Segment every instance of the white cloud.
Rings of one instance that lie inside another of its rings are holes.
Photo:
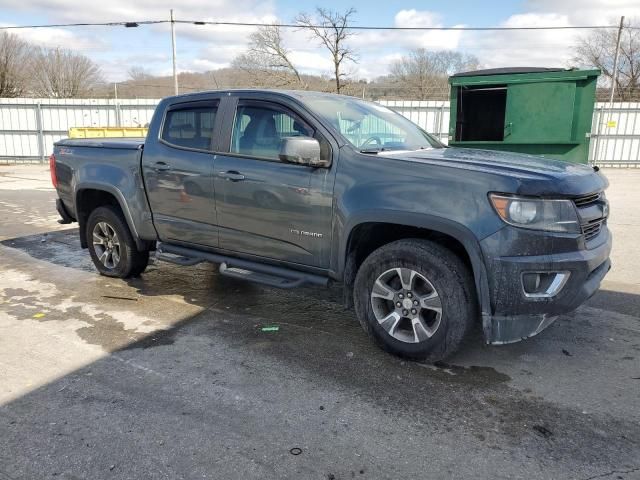
[[[170,52],[146,52],[129,55],[125,55],[112,58],[104,59],[99,62],[101,70],[105,78],[109,81],[121,82],[128,79],[128,70],[132,67],[141,67],[146,71],[155,75],[166,75],[171,74],[171,57]]]
[[[273,1],[255,0],[182,0],[177,4],[172,0],[113,0],[98,2],[80,2],[69,0],[0,0],[0,11],[11,11],[18,14],[36,14],[47,19],[45,23],[110,22],[155,20],[169,19],[169,10],[173,7],[176,20],[210,21],[219,20],[249,22],[273,22],[275,18]],[[142,25],[138,28],[110,27],[93,27],[82,29],[43,29],[25,30],[21,33],[26,39],[45,46],[59,46],[80,50],[89,55],[100,64],[106,77],[111,80],[122,80],[126,78],[126,72],[133,64],[118,55],[122,38],[130,40],[130,53],[152,56],[157,53],[169,50],[169,24]],[[180,70],[202,71],[227,65],[236,54],[245,49],[248,36],[256,28],[228,26],[198,26],[178,23],[176,27]],[[162,74],[170,64],[151,61],[142,63],[153,74]]]
[[[431,50],[454,50],[458,49],[462,36],[462,32],[454,30],[436,30],[426,31],[404,30],[379,30],[360,32],[349,41],[359,54],[360,58],[357,68],[357,73],[360,78],[372,79],[377,76],[387,74],[391,63],[399,58],[409,50],[419,48],[425,48]],[[410,9],[398,10],[394,18],[394,27],[444,27],[442,16],[435,12]]]
[[[261,17],[273,14],[274,6],[271,1],[255,0],[214,0],[205,2],[201,0],[182,0],[178,2],[171,0],[113,0],[98,2],[79,2],[71,0],[23,0],[19,2],[12,0],[0,0],[0,7],[17,12],[37,13],[58,21],[71,22],[109,22],[169,19],[169,10],[174,8],[174,14],[176,19],[200,20],[229,19],[239,16],[244,18],[253,17]]]
[[[38,29],[30,28],[28,29],[20,29],[12,30],[11,33],[15,34],[25,40],[35,45],[51,48],[60,48],[78,50],[104,49],[108,48],[108,44],[95,36],[79,35],[69,30],[61,28],[56,28]]]
[[[409,30],[399,31],[379,30],[375,31],[367,31],[357,34],[350,42],[361,50],[378,52],[380,48],[401,50],[399,49],[425,48],[437,50],[450,49],[457,49],[462,32],[453,30],[413,31]],[[394,27],[444,27],[440,16],[436,12],[412,10],[399,10],[394,19]]]
[[[242,44],[217,44],[215,45],[209,45],[196,53],[196,58],[208,63],[213,64],[228,66],[235,57],[246,49],[246,45]],[[205,63],[200,64],[205,66]]]
[[[566,15],[571,21],[572,25],[616,25],[621,15],[626,15],[627,18],[640,16],[640,5],[637,0],[528,0],[525,4],[526,10],[535,13],[547,13],[551,12]]]
[[[587,33],[582,30],[467,31],[443,31],[359,31],[348,41],[360,57],[358,63],[349,67],[358,77],[371,79],[387,72],[390,64],[411,49],[423,47],[432,50],[453,49],[476,55],[485,67],[510,66],[568,66],[571,56],[571,48],[579,36]],[[207,3],[200,0],[183,0],[174,6],[174,0],[111,0],[104,2],[80,2],[68,0],[0,0],[0,11],[38,15],[50,22],[101,22],[131,20],[168,19],[170,8],[174,8],[177,20],[224,20],[244,22],[274,22],[277,17],[275,0],[213,0]],[[60,29],[24,30],[17,33],[36,44],[76,49],[88,54],[99,62],[108,79],[123,80],[130,66],[142,65],[152,73],[158,74],[170,72],[169,25],[164,24],[131,29],[96,27],[89,29]],[[621,14],[640,16],[637,0],[526,0],[521,5],[522,12],[507,18],[499,18],[500,10],[496,8],[496,24],[504,26],[559,26],[595,24],[614,24]],[[226,26],[201,26],[176,24],[179,70],[203,71],[227,66],[237,54],[245,50],[248,38],[254,27]],[[287,29],[282,31],[293,60],[303,73],[328,74],[332,68],[328,53],[305,31]],[[441,14],[433,10],[399,9],[393,19],[393,25],[400,27],[447,27]],[[119,53],[116,40],[124,39],[130,40],[130,51]]]
[[[418,11],[414,9],[408,10],[400,10],[395,17],[395,26],[412,27],[422,27],[437,26],[440,22],[441,16],[435,12],[427,11]]]
[[[293,50],[290,55],[292,63],[298,67],[302,71],[306,73],[312,73],[320,75],[331,71],[333,65],[328,55],[323,51],[316,52]]]
[[[588,34],[589,30],[535,30],[513,31],[469,32],[462,37],[460,48],[478,56],[486,67],[513,66],[532,66],[565,67],[571,66],[572,50],[580,37]],[[637,0],[528,0],[524,5],[527,13],[512,15],[499,25],[509,27],[542,26],[593,26],[616,25],[621,15],[629,17],[640,16],[640,10]]]
[[[488,68],[496,67],[517,66],[567,67],[571,56],[571,48],[575,41],[577,32],[573,30],[518,30],[516,31],[477,31],[465,33],[461,42],[460,49],[472,53],[477,56],[483,65]],[[511,16],[499,26],[509,27],[570,26],[569,18],[565,15],[554,13],[525,13]]]

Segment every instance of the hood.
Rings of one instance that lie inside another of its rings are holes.
[[[382,156],[421,164],[475,172],[480,175],[501,176],[501,180],[510,179],[515,191],[503,193],[514,193],[544,196],[570,196],[583,195],[602,190],[608,186],[606,178],[594,168],[590,166],[525,154],[487,150],[449,147],[410,151],[398,151],[380,152]]]

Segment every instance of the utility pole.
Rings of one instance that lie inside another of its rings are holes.
[[[175,24],[173,10],[172,8],[170,11],[171,39],[172,43],[172,57],[173,71],[174,93],[177,96],[179,92],[178,85],[178,81],[176,65],[176,49],[175,28]]]
[[[612,80],[610,92],[609,111],[607,126],[610,124],[611,120],[615,90],[616,83],[618,75],[618,62],[621,39],[622,31],[624,27],[624,22],[625,16],[621,16],[620,21],[617,37],[616,47],[614,57],[614,61],[612,75]]]
[[[117,88],[118,84],[117,82],[114,82],[114,100],[115,118],[115,122],[117,127],[121,127],[121,116],[120,107],[118,101],[118,92]]]

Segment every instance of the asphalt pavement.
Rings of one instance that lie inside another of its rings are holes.
[[[612,184],[607,193],[612,205],[610,227],[614,233],[613,268],[599,293],[575,312],[561,317],[541,335],[520,343],[498,347],[484,345],[478,327],[458,354],[438,366],[404,361],[379,350],[364,336],[352,312],[343,307],[339,289],[278,290],[221,278],[213,265],[182,267],[156,262],[140,278],[124,281],[99,276],[79,243],[76,227],[58,224],[47,166],[0,166],[0,479],[418,479],[640,479],[640,256],[636,250],[640,235],[640,170],[605,170]]]

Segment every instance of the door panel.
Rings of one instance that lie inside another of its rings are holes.
[[[213,185],[213,169],[212,138],[216,120],[217,102],[209,101],[174,105],[167,110],[158,142],[152,142],[153,147],[144,149],[142,164],[146,187],[155,225],[161,240],[166,241],[174,240],[209,246],[217,246],[218,242]]]
[[[569,142],[572,138],[574,107],[576,87],[574,82],[549,82],[538,84],[519,84],[509,85],[507,93],[506,121],[504,143],[540,143]]]
[[[214,182],[220,241],[220,247],[235,252],[257,255],[269,258],[319,267],[328,267],[331,228],[333,176],[330,169],[279,162],[277,158],[281,138],[294,135],[314,135],[313,129],[295,114],[277,105],[264,102],[241,102],[238,106],[232,138],[230,154],[216,154]]]

